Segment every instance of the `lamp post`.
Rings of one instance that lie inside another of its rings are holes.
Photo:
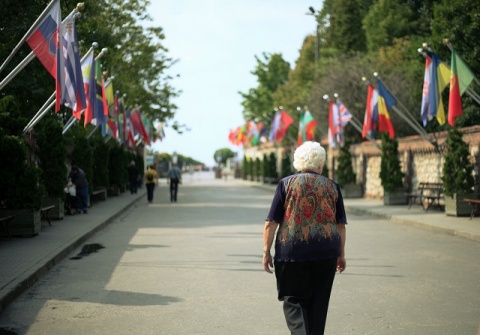
[[[309,7],[309,13],[306,13],[306,15],[310,15],[313,16],[316,20],[316,25],[315,44],[315,63],[317,64],[319,60],[319,49],[320,45],[319,40],[319,26],[318,21],[316,18],[316,12],[314,8],[313,7]]]

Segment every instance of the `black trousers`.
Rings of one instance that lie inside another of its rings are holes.
[[[146,184],[147,192],[147,196],[148,202],[152,202],[153,201],[153,197],[155,185],[154,183],[148,183]]]
[[[275,274],[277,279],[278,299],[283,301],[283,307],[284,313],[288,327],[292,335],[323,335],[325,327],[330,296],[336,269],[337,259],[296,262],[275,262]]]
[[[176,203],[177,199],[177,195],[178,189],[179,179],[175,178],[171,178],[170,181],[170,188],[171,202],[175,201]]]

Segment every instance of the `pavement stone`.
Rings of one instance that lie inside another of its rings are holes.
[[[90,208],[88,214],[80,214],[66,217],[62,220],[53,220],[50,227],[46,221],[42,221],[42,230],[37,236],[30,238],[13,237],[11,240],[0,237],[0,314],[7,305],[36,282],[41,277],[94,234],[130,208],[138,201],[146,201],[146,188],[140,188],[137,194],[133,195],[127,192],[95,204]],[[411,225],[420,228],[445,233],[480,242],[480,218],[458,217],[447,217],[444,212],[437,209],[431,209],[426,213],[420,205],[413,206],[409,209],[407,205],[403,206],[384,206],[382,200],[375,199],[357,198],[359,199],[344,199],[347,214],[352,213],[370,215],[387,219],[395,223]],[[273,195],[276,185],[271,185],[231,178],[227,180],[198,178],[194,175],[186,175],[183,179],[183,184],[191,187],[216,184],[225,184],[232,186],[255,187],[269,192]],[[160,180],[160,186],[166,187],[166,180]]]

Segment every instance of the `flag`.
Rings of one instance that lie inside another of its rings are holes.
[[[443,125],[445,122],[445,113],[441,94],[448,84],[450,75],[450,71],[444,62],[435,53],[431,53],[430,58],[430,75],[428,91],[428,101],[425,107],[427,108],[425,115],[422,114],[422,119],[425,125],[427,121],[434,117],[438,120],[439,124]],[[423,106],[423,100],[422,102],[422,108]]]
[[[86,107],[84,111],[84,124],[85,126],[92,121],[94,112],[94,108],[96,96],[95,69],[95,60],[93,47],[85,56],[82,62],[82,70],[83,84],[86,97]],[[80,119],[82,110],[78,105],[73,114],[77,119]]]
[[[343,148],[344,142],[343,129],[348,123],[352,118],[351,114],[345,106],[340,100],[337,100],[336,107],[334,115],[334,119],[333,121],[337,131],[336,138],[337,136],[336,142],[339,143]]]
[[[164,123],[162,122],[160,122],[156,128],[156,132],[155,137],[159,139],[160,139],[161,142],[165,137],[164,127]]]
[[[260,142],[264,143],[267,142],[269,133],[269,130],[267,126],[263,123],[259,123],[259,138]]]
[[[259,143],[259,132],[258,125],[253,121],[248,121],[247,124],[248,138],[251,143],[253,146],[257,146]]]
[[[133,128],[137,133],[141,135],[146,144],[149,145],[150,143],[150,139],[143,123],[141,115],[139,110],[137,109],[130,113],[130,120]]]
[[[105,83],[105,96],[108,113],[108,115],[112,117],[117,115],[116,112],[115,107],[116,109],[115,102],[116,98],[114,92],[113,83],[111,79]]]
[[[63,39],[58,37],[62,36],[61,28],[61,14],[60,1],[57,0],[51,8],[39,22],[31,34],[27,38],[27,43],[40,61],[56,81],[56,111],[60,110],[60,105],[65,93],[65,61],[63,55]]]
[[[395,135],[392,123],[390,117],[389,112],[393,106],[396,102],[396,100],[391,93],[387,90],[383,84],[380,79],[377,80],[378,96],[378,132],[388,132],[391,139],[393,139]]]
[[[421,111],[420,114],[423,121],[424,128],[426,125],[428,120],[432,118],[431,114],[429,112],[429,90],[432,72],[432,60],[430,56],[426,56],[425,63],[424,81],[422,95]]]
[[[131,112],[127,110],[124,114],[124,126],[123,124],[124,130],[124,140],[128,147],[132,148],[136,148],[134,137],[135,137],[134,130],[131,120]]]
[[[304,114],[300,117],[298,133],[297,143],[298,147],[306,141],[310,141],[314,139],[315,132],[315,128],[317,124],[317,122],[313,117],[311,113],[307,110]]]
[[[455,119],[463,114],[462,108],[461,97],[473,80],[474,76],[468,66],[452,48],[451,65],[450,88],[449,102],[448,115],[448,121],[451,126],[455,126]]]
[[[106,127],[106,134],[116,139],[118,138],[118,125],[116,121],[114,119],[110,118],[107,120]]]
[[[95,68],[95,75],[96,95],[94,107],[94,113],[92,121],[92,124],[102,127],[102,135],[105,136],[106,134],[106,127],[105,129],[106,117],[104,116],[108,115],[108,108],[106,100],[105,86],[104,79],[102,72],[102,67],[100,59],[96,61]]]
[[[329,117],[328,136],[328,140],[331,147],[336,147],[336,139],[338,131],[338,126],[336,125],[334,120],[339,118],[338,117],[338,107],[335,103],[334,101],[330,100],[329,103]]]
[[[278,110],[275,114],[271,127],[270,133],[269,135],[269,139],[272,143],[275,139],[275,135],[280,124],[281,120],[281,114]]]
[[[65,58],[65,96],[62,102],[66,104],[66,106],[74,111],[78,110],[82,110],[86,108],[86,100],[79,52],[77,32],[76,29],[74,15],[71,13],[66,17],[62,23],[63,43],[63,54]]]
[[[365,111],[364,122],[362,132],[362,138],[366,138],[367,136],[374,137],[374,132],[376,123],[378,119],[378,92],[373,86],[369,84],[368,89],[366,105]]]
[[[294,121],[292,117],[287,113],[283,110],[280,113],[280,121],[277,128],[275,133],[274,140],[278,142],[281,142],[286,135],[288,128],[293,122]]]

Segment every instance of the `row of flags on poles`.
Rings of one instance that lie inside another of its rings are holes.
[[[461,96],[468,90],[469,86],[475,78],[474,74],[460,56],[452,48],[452,55],[450,67],[433,52],[426,54],[424,81],[420,115],[424,127],[435,117],[441,126],[448,121],[450,126],[455,126],[455,120],[463,114]],[[363,127],[358,126],[363,138],[375,139],[375,133],[387,133],[392,140],[396,134],[390,116],[391,111],[397,103],[397,99],[380,79],[376,79],[376,87],[372,84],[368,84],[367,95]],[[283,110],[276,112],[274,119],[270,127],[263,124],[249,121],[244,125],[230,131],[229,139],[232,144],[241,145],[248,143],[252,145],[257,145],[261,142],[281,142],[285,136],[288,128],[295,120]],[[338,98],[337,101],[329,100],[328,139],[330,146],[344,145],[344,129],[347,124],[352,121],[353,116]],[[300,114],[298,132],[297,145],[315,138],[315,131],[317,124],[309,110]],[[450,91],[447,117],[441,96],[445,88],[450,85]]]
[[[78,120],[83,119],[84,126],[91,124],[101,128],[103,136],[109,136],[135,149],[136,141],[140,138],[148,145],[158,139],[162,140],[165,136],[162,122],[155,128],[152,122],[141,113],[140,107],[127,108],[115,93],[112,80],[105,80],[102,68],[101,59],[103,50],[96,58],[92,47],[81,60],[79,52],[78,39],[75,23],[75,10],[62,21],[61,17],[60,0],[54,0],[49,4],[44,12],[27,34],[26,41],[35,55],[56,81],[55,104],[55,111],[59,112],[61,104],[72,110],[72,116]]]

